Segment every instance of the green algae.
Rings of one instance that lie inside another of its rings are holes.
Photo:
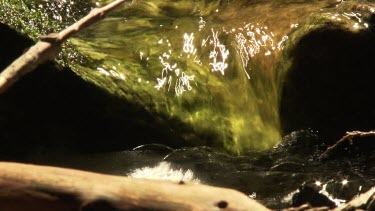
[[[275,1],[271,2],[249,1],[149,1],[132,1],[114,12],[106,18],[68,41],[59,57],[58,62],[69,67],[82,78],[128,101],[135,103],[156,115],[166,116],[171,119],[176,118],[193,128],[193,133],[176,125],[174,129],[189,143],[214,146],[236,154],[252,149],[264,150],[272,147],[281,140],[279,113],[279,99],[283,79],[292,61],[288,53],[302,36],[315,29],[325,27],[351,27],[356,20],[352,17],[338,21],[331,20],[333,15],[351,11],[355,1],[338,4],[336,1]],[[111,1],[86,2],[78,1],[57,1],[53,3],[42,1],[28,1],[2,0],[1,21],[34,40],[41,34],[59,31],[81,17],[96,5],[103,6]]]

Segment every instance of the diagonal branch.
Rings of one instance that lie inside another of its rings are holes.
[[[340,144],[347,140],[352,144],[352,139],[358,137],[362,137],[375,136],[375,130],[371,130],[373,131],[362,132],[364,131],[354,131],[346,132],[346,135],[344,136],[338,141],[333,145],[327,148],[319,157],[319,159],[322,159],[324,155],[328,154],[331,151],[335,148]]]
[[[55,57],[60,51],[62,43],[72,36],[91,25],[101,20],[110,12],[121,5],[127,1],[125,0],[117,0],[101,8],[96,8],[92,10],[89,14],[70,26],[58,33],[55,33],[39,37],[39,41],[26,52],[17,59],[11,64],[2,72],[0,74],[0,94],[4,92],[20,78],[24,75],[34,70],[38,65],[43,63],[48,60],[54,59]]]

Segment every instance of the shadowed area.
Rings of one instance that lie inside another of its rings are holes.
[[[375,123],[375,95],[374,88],[375,66],[374,60],[375,56],[375,34],[370,30],[363,30],[355,33],[332,27],[314,31],[308,34],[301,39],[292,52],[293,64],[288,74],[284,84],[281,103],[281,118],[283,129],[285,133],[302,128],[310,128],[314,130],[318,130],[321,136],[329,142],[334,142],[344,135],[345,131],[356,130],[369,130],[374,129]]]
[[[30,153],[42,150],[101,151],[120,150],[148,143],[163,143],[175,147],[182,146],[182,140],[177,131],[172,130],[169,124],[173,124],[174,128],[179,128],[189,129],[177,121],[169,119],[167,124],[162,117],[154,116],[137,105],[129,103],[107,94],[100,89],[84,81],[67,69],[59,70],[52,62],[42,66],[16,83],[8,92],[0,96],[0,153],[3,158],[20,158]],[[1,37],[0,42],[0,69],[3,69],[33,43],[29,40],[22,37],[5,25],[0,24]]]
[[[300,1],[296,0],[280,1],[208,1],[202,0],[192,1],[184,0],[180,1],[166,0],[157,1],[148,0],[134,2],[125,5],[112,13],[103,20],[69,40],[61,56],[68,67],[81,78],[129,102],[135,103],[151,113],[157,113],[164,117],[177,119],[188,126],[188,132],[181,136],[185,141],[195,145],[206,145],[225,150],[233,154],[242,154],[249,150],[268,150],[276,145],[281,139],[279,116],[279,100],[280,82],[290,62],[284,60],[284,46],[294,46],[295,39],[288,39],[295,30],[301,31],[294,36],[303,36],[308,28],[327,18],[328,11],[351,11],[351,4],[345,5],[333,0],[327,1]],[[80,1],[59,1],[52,3],[40,0],[36,3],[10,0],[0,14],[2,21],[28,37],[35,39],[41,34],[59,31],[84,14],[83,9],[91,10],[90,2],[81,6]],[[98,1],[96,6],[104,6],[108,1]]]

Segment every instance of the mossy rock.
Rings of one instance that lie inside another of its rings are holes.
[[[198,145],[210,145],[237,154],[250,149],[269,149],[281,140],[281,131],[279,109],[283,84],[286,75],[293,63],[292,51],[304,36],[317,29],[337,27],[347,30],[356,22],[358,17],[342,18],[342,21],[333,20],[331,15],[352,12],[355,2],[336,3],[338,1],[279,1],[250,3],[246,1],[164,1],[134,1],[117,10],[102,21],[89,28],[67,42],[57,61],[62,65],[67,66],[83,79],[94,84],[112,95],[138,106],[167,124],[170,131],[187,143]],[[51,2],[2,0],[1,21],[34,40],[41,34],[59,31],[88,13],[96,4],[105,5],[109,1],[57,1]],[[362,10],[362,21],[366,20],[368,12]],[[174,125],[175,120],[181,123]],[[363,23],[358,30],[364,28]]]

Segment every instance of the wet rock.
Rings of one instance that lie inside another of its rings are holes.
[[[313,207],[322,207],[326,206],[330,208],[335,208],[336,206],[334,202],[332,201],[326,196],[322,194],[317,190],[312,187],[308,186],[303,186],[299,188],[299,192],[294,195],[293,194],[292,203],[292,207],[298,207],[302,205],[307,203],[311,205]]]
[[[293,62],[284,82],[283,92],[281,100],[281,119],[284,132],[291,131],[303,128],[311,128],[318,131],[320,135],[330,143],[336,142],[346,131],[357,130],[371,130],[375,124],[375,114],[374,110],[375,102],[375,96],[372,90],[375,64],[372,61],[375,55],[375,37],[373,32],[368,29],[363,29],[355,31],[341,26],[335,26],[331,27],[327,26],[310,32],[301,38],[292,51]]]

